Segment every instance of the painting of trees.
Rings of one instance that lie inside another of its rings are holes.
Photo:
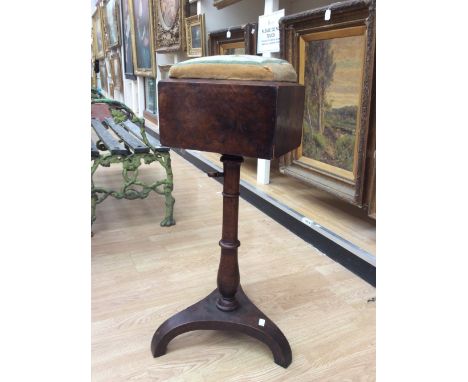
[[[347,37],[323,40],[312,40],[305,43],[304,59],[305,104],[302,149],[302,155],[349,171],[353,171],[355,136],[359,100],[361,89],[363,40],[362,36],[351,36]]]
[[[311,80],[306,88],[307,93],[306,96],[309,101],[308,104],[317,105],[312,112],[311,126],[317,126],[320,134],[324,134],[325,122],[325,112],[327,107],[326,98],[326,91],[332,82],[336,66],[334,62],[333,55],[331,48],[331,40],[318,40],[308,44],[306,48],[306,59],[305,76]]]

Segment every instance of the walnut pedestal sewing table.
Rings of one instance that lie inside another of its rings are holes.
[[[286,338],[279,328],[249,300],[241,288],[237,253],[240,243],[238,239],[238,220],[240,167],[244,156],[267,159],[279,157],[299,146],[301,140],[304,97],[304,87],[296,83],[288,82],[221,80],[202,79],[170,79],[159,82],[159,102],[160,136],[162,144],[172,147],[221,153],[224,172],[215,176],[224,176],[222,236],[220,241],[221,255],[217,279],[217,288],[205,298],[165,321],[154,334],[151,345],[152,355],[157,357],[165,354],[169,342],[178,335],[192,330],[226,330],[242,332],[264,342],[271,350],[276,363],[286,368],[292,361],[291,348]]]

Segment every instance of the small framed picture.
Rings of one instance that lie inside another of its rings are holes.
[[[195,15],[185,19],[185,24],[187,47],[187,57],[200,57],[205,55],[205,30],[204,15]]]
[[[120,54],[116,51],[110,58],[111,73],[112,81],[114,85],[114,89],[119,91],[122,92],[123,90],[123,85],[122,74],[121,63]]]

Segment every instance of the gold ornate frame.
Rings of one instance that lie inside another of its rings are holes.
[[[106,49],[104,34],[104,30],[102,20],[102,14],[100,6],[98,2],[96,5],[96,9],[92,16],[93,43],[94,54],[96,59],[100,60],[104,58]],[[100,27],[101,31],[102,47],[102,51],[98,51],[97,35],[96,30],[96,24]]]
[[[154,3],[154,17],[156,28],[156,52],[172,52],[184,49],[184,40],[185,34],[184,30],[185,4],[185,0],[172,0],[174,4],[178,3],[179,5],[174,24],[170,26],[166,25],[161,15],[161,0],[152,0]]]
[[[200,57],[206,55],[206,32],[205,27],[204,14],[200,14],[202,15],[197,15],[189,17],[185,19],[185,25],[187,48],[187,57]],[[200,30],[201,48],[194,48],[192,45],[192,27],[198,25],[199,25]]]
[[[281,46],[281,57],[292,63],[298,73],[300,83],[304,83],[305,59],[305,47],[307,42],[320,39],[324,40],[342,37],[362,35],[364,39],[364,45],[360,100],[358,106],[358,111],[355,138],[353,170],[349,171],[310,158],[302,157],[302,146],[280,158],[280,171],[331,193],[355,205],[362,206],[365,192],[365,184],[369,125],[375,50],[375,1],[354,1],[333,4],[328,6],[284,17],[280,20]],[[326,9],[331,9],[331,21],[323,20]]]
[[[122,73],[121,62],[120,53],[118,52],[114,52],[110,57],[111,74],[113,85],[114,83],[114,89],[119,91],[120,92],[124,91],[123,90],[123,84]]]
[[[106,42],[106,51],[109,52],[113,48],[119,47],[121,43],[121,39],[120,34],[121,36],[120,15],[120,2],[117,0],[104,0],[102,8],[102,18],[103,22],[102,22],[104,29],[104,38]],[[110,2],[114,2],[115,4],[114,12],[113,16],[114,20],[117,30],[117,42],[112,45],[110,43],[110,34],[108,30],[108,21],[107,16],[106,7]]]
[[[137,58],[137,51],[135,29],[134,8],[134,4],[135,0],[129,0],[129,10],[131,18],[131,27],[132,45],[132,49],[134,69],[134,74],[147,77],[156,77],[156,63],[154,41],[154,17],[153,0],[145,0],[148,1],[149,20],[150,44],[151,68],[139,68]]]

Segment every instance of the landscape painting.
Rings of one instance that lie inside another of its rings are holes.
[[[305,104],[303,128],[302,155],[309,158],[353,173],[354,166],[356,137],[359,126],[359,111],[361,102],[364,61],[365,38],[363,34],[345,37],[311,40],[305,42],[304,84],[305,88]]]

